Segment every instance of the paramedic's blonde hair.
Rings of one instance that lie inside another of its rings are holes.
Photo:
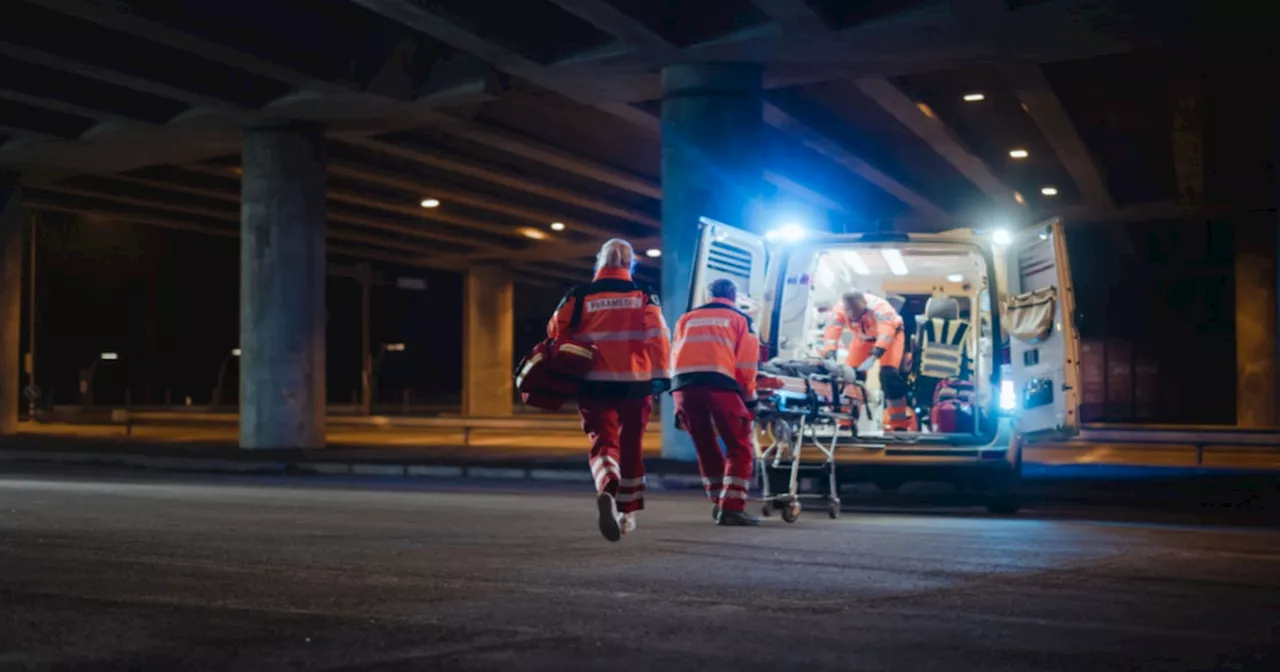
[[[623,239],[615,238],[607,241],[603,244],[597,256],[596,269],[609,268],[620,268],[630,271],[634,266],[634,251],[630,243]]]

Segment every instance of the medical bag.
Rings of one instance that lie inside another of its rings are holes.
[[[930,413],[930,425],[933,431],[939,433],[973,433],[975,429],[974,399],[975,393],[974,384],[970,381],[950,379],[940,382],[935,390],[933,403]]]
[[[597,355],[597,350],[593,343],[573,337],[580,324],[586,292],[580,288],[573,293],[575,304],[567,332],[556,339],[547,339],[537,345],[522,359],[515,372],[515,383],[524,405],[545,410],[559,410],[566,402],[576,398],[583,380],[592,369]]]

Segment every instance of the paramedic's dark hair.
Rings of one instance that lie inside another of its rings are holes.
[[[725,278],[720,278],[711,282],[708,287],[708,293],[713,298],[721,298],[733,300],[737,299],[737,289],[736,285],[732,280]]]
[[[841,296],[842,301],[847,302],[852,299],[861,299],[865,301],[865,293],[861,290],[855,289],[846,292]]]

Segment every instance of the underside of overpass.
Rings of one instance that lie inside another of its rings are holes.
[[[770,218],[797,217],[826,230],[925,229],[1029,223],[1054,214],[1099,226],[1122,221],[1224,217],[1274,210],[1276,143],[1241,141],[1223,128],[1275,138],[1275,101],[1259,101],[1248,73],[1273,62],[1244,15],[1218,20],[1195,2],[1082,2],[1070,0],[708,0],[684,3],[646,0],[181,0],[11,0],[0,25],[0,170],[12,173],[26,211],[65,213],[229,236],[277,230],[269,212],[258,226],[245,194],[287,194],[312,227],[325,233],[311,245],[339,264],[357,261],[479,272],[468,284],[468,308],[510,311],[511,279],[562,285],[589,276],[593,254],[605,237],[626,236],[639,250],[662,249],[662,260],[640,257],[639,280],[664,283],[664,300],[678,296],[698,208],[713,208],[765,227]],[[1274,248],[1239,283],[1238,309],[1253,308],[1239,347],[1256,377],[1276,380]],[[253,163],[244,157],[247,129],[320,129],[288,160]],[[290,282],[317,268],[286,253],[263,263]],[[0,374],[16,380],[17,326],[6,319]],[[1242,36],[1231,48],[1207,45],[1206,35],[1229,28]],[[324,168],[308,190],[294,180],[309,160]],[[471,315],[467,324],[504,324],[498,317]],[[1275,409],[1257,414],[1257,423],[1275,423]],[[4,385],[6,414],[17,392]],[[499,399],[475,412],[502,412]],[[5,306],[21,297],[7,286]],[[4,266],[21,255],[15,242]]]

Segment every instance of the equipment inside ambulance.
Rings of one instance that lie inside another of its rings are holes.
[[[773,241],[704,217],[691,285],[691,307],[706,301],[700,293],[711,279],[724,276],[737,282],[743,303],[757,318],[765,361],[786,365],[821,362],[831,347],[824,338],[844,295],[853,290],[884,300],[900,315],[906,345],[899,369],[906,384],[907,402],[919,423],[906,432],[885,422],[886,395],[876,361],[864,372],[841,366],[842,375],[859,381],[867,392],[847,402],[864,408],[843,409],[843,422],[830,423],[843,445],[896,446],[896,451],[954,449],[950,454],[986,459],[984,450],[1008,450],[1014,433],[1024,441],[1046,436],[1069,436],[1078,430],[1078,344],[1066,251],[1061,222],[1055,219],[1010,236],[996,237],[966,229],[934,234],[871,233],[793,236]],[[836,361],[845,362],[853,338],[867,336],[843,328]],[[1008,384],[1011,378],[1015,407],[1008,410]],[[1000,423],[1012,414],[1012,432]],[[1006,348],[1010,359],[1007,368],[1001,365]]]

